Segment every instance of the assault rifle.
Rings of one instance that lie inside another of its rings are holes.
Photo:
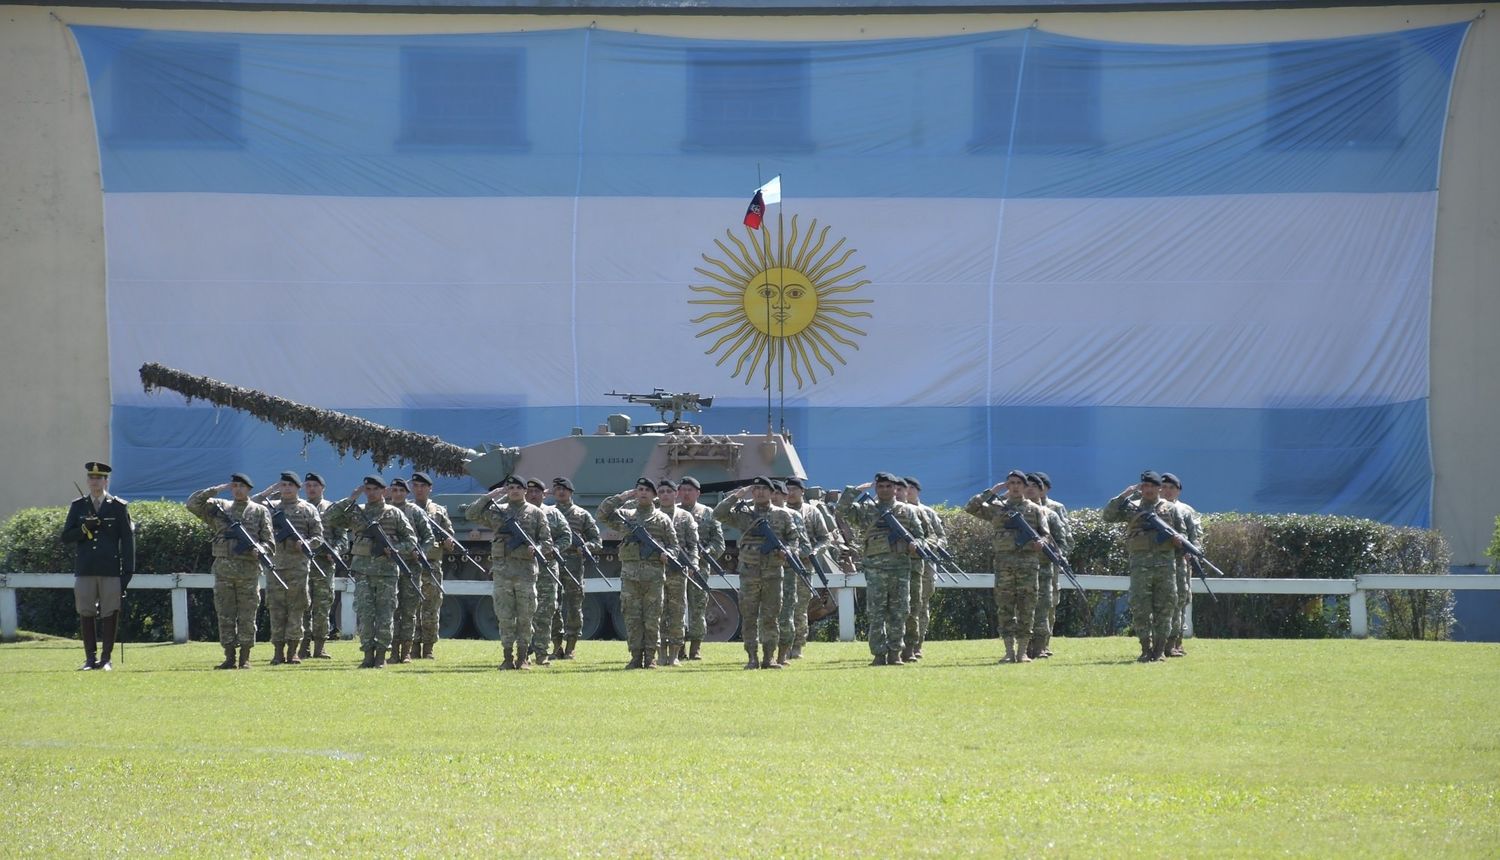
[[[224,534],[236,541],[236,551],[241,554],[250,553],[256,558],[263,572],[273,577],[285,590],[288,586],[275,570],[265,551],[248,532],[242,520],[231,518],[228,513],[217,505],[209,505],[216,515],[225,525]]]
[[[453,533],[443,528],[436,519],[428,515],[426,511],[421,511],[432,531],[442,539],[450,542],[457,548],[457,552],[463,559],[471,564],[482,573],[489,574],[488,569],[482,566],[468,551]]]
[[[304,555],[321,576],[332,584],[332,577],[320,566],[315,558],[315,551],[292,522],[282,507],[278,506],[272,514],[272,523],[275,540],[279,543],[288,540],[295,541]]]
[[[595,573],[608,585],[609,579],[600,566],[597,559],[569,524],[568,529],[571,548],[575,548],[583,562],[592,568]]]
[[[795,551],[787,547],[783,541],[775,534],[766,517],[760,517],[746,534],[752,537],[762,538],[760,550],[763,556],[778,551],[786,558],[786,566],[802,579],[810,590],[814,588],[806,568],[798,557]],[[825,577],[825,588],[827,583]]]
[[[562,582],[551,570],[547,562],[547,557],[531,537],[527,535],[514,516],[508,516],[500,532],[508,538],[506,544],[508,550],[514,550],[524,545],[529,547],[540,568],[553,578],[558,587],[562,588]]]
[[[1037,542],[1051,563],[1057,566],[1086,601],[1087,594],[1076,577],[1070,565],[1057,547],[1049,540],[1043,539],[1025,519],[1023,513],[1018,510],[1010,512],[1005,522],[1005,528],[1016,532],[1015,547],[1020,548],[1031,542]]]
[[[413,586],[420,591],[420,581],[413,570],[406,562],[384,531],[379,528],[378,522],[372,521],[366,524],[363,535],[370,540],[386,555],[392,559],[401,574],[410,577]]]
[[[710,553],[702,553],[702,556],[712,570],[714,575],[718,575],[726,581],[738,598],[740,592],[732,583],[728,583],[727,577],[727,573],[720,563]],[[706,576],[704,581],[707,582]]]
[[[642,557],[647,559],[654,557],[668,558],[670,554],[645,528],[637,519],[629,519],[625,521],[628,532],[622,541],[622,545],[634,543],[640,546]]]
[[[1204,564],[1221,577],[1226,575],[1208,559],[1202,550],[1162,520],[1155,511],[1148,511],[1140,518],[1144,530],[1156,532],[1156,543],[1162,543],[1172,539],[1179,541],[1179,547],[1188,555],[1191,566],[1212,600],[1216,602],[1216,596],[1209,587],[1203,568]]]
[[[441,592],[443,588],[441,576],[428,559],[422,547],[418,546],[415,555],[420,565]],[[436,534],[442,539],[452,540],[451,534],[442,529],[432,517],[418,505],[414,504],[409,510],[414,511],[422,517],[422,521],[428,526],[430,531]],[[464,550],[459,543],[460,551]]]

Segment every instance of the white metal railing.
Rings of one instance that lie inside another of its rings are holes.
[[[1367,592],[1382,590],[1500,590],[1500,575],[1410,575],[1368,574],[1346,579],[1213,578],[1211,588],[1215,594],[1288,594],[1349,596],[1351,634],[1358,639],[1369,636]],[[179,644],[189,641],[187,589],[214,587],[212,573],[176,573],[172,574],[138,574],[132,578],[131,589],[172,590],[173,640]],[[0,640],[13,641],[18,630],[17,589],[72,589],[75,578],[71,573],[0,573]],[[855,590],[865,586],[864,575],[857,574],[835,574],[828,577],[839,607],[839,639],[853,642],[855,629]],[[1078,582],[1086,590],[1120,592],[1129,591],[1128,576],[1077,575]],[[492,594],[491,581],[448,579],[443,584],[446,594],[484,596]],[[993,588],[993,574],[977,573],[938,582],[938,587]],[[357,628],[352,599],[342,599],[340,603],[340,629],[347,631]],[[618,592],[618,577],[607,582],[593,577],[584,581],[587,592]],[[708,577],[710,585],[718,590],[738,586],[738,575]],[[355,581],[341,577],[335,579],[335,593],[352,595]],[[1206,594],[1203,582],[1195,578],[1192,583],[1194,594]]]

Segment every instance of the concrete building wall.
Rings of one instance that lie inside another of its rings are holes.
[[[65,24],[261,32],[365,33],[470,32],[587,26],[677,35],[746,38],[856,39],[957,33],[1038,25],[1049,31],[1096,39],[1197,44],[1318,38],[1440,24],[1474,18],[1482,6],[1470,5],[1243,11],[755,17],[733,16],[574,16],[424,15],[142,10],[0,6],[0,201],[0,289],[6,301],[0,320],[0,452],[7,474],[0,486],[0,518],[26,505],[64,503],[85,459],[109,456],[105,271],[99,167],[82,64]],[[1500,168],[1488,157],[1500,135],[1500,39],[1494,22],[1480,20],[1471,30],[1458,70],[1444,150],[1434,269],[1430,413],[1437,524],[1452,542],[1455,564],[1482,564],[1500,501],[1500,459],[1491,443],[1500,419],[1500,227]]]

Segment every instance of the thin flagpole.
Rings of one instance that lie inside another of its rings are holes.
[[[784,387],[785,365],[785,312],[783,312],[779,327],[780,333],[777,340],[778,354],[778,390],[780,401],[780,414],[779,423],[781,436],[785,437],[785,406]],[[778,200],[778,227],[777,248],[779,257],[777,261],[778,275],[778,297],[784,307],[786,303],[784,278],[785,274],[785,253],[784,214],[782,204]]]

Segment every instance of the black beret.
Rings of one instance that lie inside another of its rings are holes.
[[[383,478],[377,474],[373,474],[365,476],[363,483],[366,485],[372,485],[384,489],[387,485]]]
[[[893,483],[901,487],[905,487],[909,486],[905,477],[900,475],[892,477]]]
[[[240,483],[251,489],[255,489],[253,483],[249,477],[243,473],[236,472],[231,475],[230,483]]]
[[[1011,470],[1007,475],[1007,482],[1011,477],[1018,478],[1024,482],[1027,476],[1022,470]]]
[[[292,471],[283,471],[280,475],[280,480],[286,482],[291,483],[300,487],[301,483],[297,473]]]
[[[679,481],[679,486],[690,486],[701,491],[701,484],[699,480],[691,476],[686,476]]]
[[[1025,479],[1028,484],[1040,488],[1044,486],[1042,479],[1037,473],[1030,473],[1026,475]]]
[[[574,486],[570,479],[566,477],[558,477],[553,479],[552,483],[554,487],[558,487],[572,491],[574,490]]]
[[[501,481],[499,486],[514,486],[525,487],[525,479],[516,475],[510,475]]]
[[[1140,477],[1140,483],[1148,483],[1158,485],[1162,484],[1162,479],[1159,474],[1151,470],[1147,470],[1142,473]]]
[[[663,478],[657,482],[657,487],[658,491],[663,490],[676,490],[678,485],[668,478]]]
[[[784,495],[788,492],[785,483],[780,479],[772,479],[771,482],[773,492]]]
[[[908,475],[905,480],[907,486],[920,491],[922,488],[917,478]]]
[[[789,488],[793,486],[805,489],[806,486],[802,478],[792,476],[784,479],[783,483]]]
[[[308,472],[304,477],[304,481],[315,481],[320,484],[326,485],[326,482],[320,474],[313,472]]]
[[[90,461],[85,464],[85,468],[88,475],[92,477],[108,476],[112,471],[111,467],[107,464],[99,461]]]
[[[398,477],[393,479],[390,483],[391,488],[398,488],[409,492],[409,486],[404,478]]]
[[[488,491],[493,491],[501,488],[507,484],[507,480],[503,479],[494,483],[487,488]]]
[[[655,492],[657,488],[655,483],[648,478],[642,477],[635,482],[635,487],[639,488],[643,487],[652,491]]]
[[[891,473],[882,471],[875,474],[874,479],[876,483],[884,482],[898,484],[902,483],[901,479]]]
[[[433,482],[428,474],[419,471],[413,473],[410,479],[411,482],[416,483],[422,483],[431,486]]]
[[[1032,474],[1036,475],[1042,482],[1045,487],[1049,489],[1053,486],[1047,473],[1039,471],[1032,473]]]
[[[757,476],[751,480],[749,485],[753,487],[763,487],[769,489],[774,489],[774,486],[769,478],[762,476]]]
[[[1182,487],[1180,480],[1175,474],[1168,472],[1163,472],[1161,475],[1162,484],[1170,484],[1180,490]]]
[[[525,485],[528,489],[534,488],[540,490],[545,490],[548,488],[538,479],[533,478],[526,480]]]

